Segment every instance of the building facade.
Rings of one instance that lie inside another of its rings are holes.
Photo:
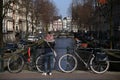
[[[23,7],[23,3],[22,0],[3,0],[3,4],[6,5],[4,4],[8,4],[7,6],[9,7],[4,7],[3,10],[3,14],[5,14],[3,21],[3,26],[2,30],[3,28],[3,33],[5,33],[7,34],[4,34],[4,38],[3,40],[5,41],[9,39],[13,41],[15,40],[15,34],[18,33],[23,34],[25,37],[25,35],[27,28],[27,24],[26,26],[27,22],[29,27],[28,28],[28,32],[32,32],[33,31],[33,27],[35,27],[35,26],[32,21],[32,17],[31,19],[32,13],[30,12],[28,12],[27,19],[26,18],[26,11],[27,11],[25,7],[24,5]]]
[[[69,17],[64,17],[63,19],[59,19],[55,20],[54,21],[50,23],[50,26],[49,31],[65,31],[69,32],[73,30],[72,25],[72,19]]]

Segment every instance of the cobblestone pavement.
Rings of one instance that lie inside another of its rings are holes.
[[[75,71],[71,73],[64,73],[56,71],[53,71],[53,75],[49,76],[50,75],[45,76],[44,77],[41,73],[28,71],[23,71],[19,73],[14,74],[16,73],[12,73],[6,72],[0,73],[0,80],[120,80],[120,72],[107,72],[103,74],[96,74],[86,71]]]

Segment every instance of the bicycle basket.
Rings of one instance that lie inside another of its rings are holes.
[[[87,48],[88,44],[86,43],[81,43],[80,47],[85,48]]]
[[[95,57],[96,60],[99,61],[107,61],[108,59],[108,57],[106,53],[101,51],[102,52],[96,52]]]

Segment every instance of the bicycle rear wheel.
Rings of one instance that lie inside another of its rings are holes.
[[[23,56],[17,55],[19,54],[15,54],[13,55],[9,58],[7,63],[8,69],[9,72],[13,73],[17,73],[21,71],[22,71],[22,69],[24,65],[24,61],[22,57]]]
[[[60,70],[66,73],[69,73],[75,70],[77,66],[77,59],[72,55],[70,54],[66,54],[64,55],[60,58],[58,64],[59,62],[59,66]]]
[[[90,68],[94,73],[101,74],[106,72],[109,68],[109,61],[108,60],[104,61],[100,61],[95,59],[95,57],[93,57],[92,59],[91,57],[90,64]]]

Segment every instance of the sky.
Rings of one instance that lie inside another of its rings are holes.
[[[61,15],[63,16],[61,17],[65,17],[69,16],[68,13],[68,9],[72,1],[73,0],[53,0],[55,4],[58,9],[58,14]]]

